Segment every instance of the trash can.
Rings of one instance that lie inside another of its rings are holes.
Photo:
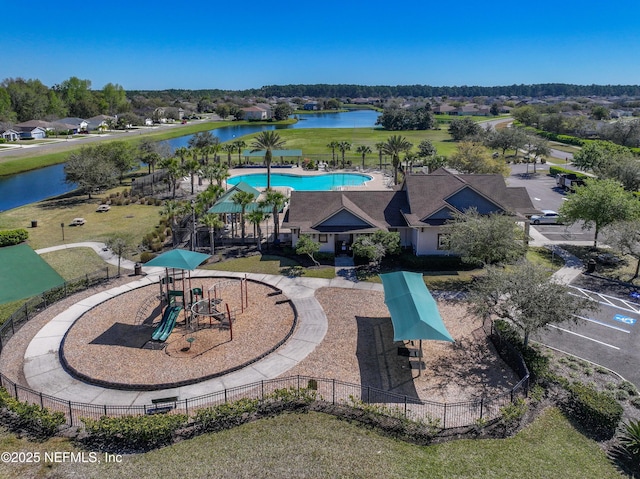
[[[136,262],[134,266],[134,275],[141,275],[141,263],[137,262]]]
[[[596,269],[596,263],[595,259],[589,259],[587,263],[587,273],[594,273]]]
[[[32,228],[36,228],[38,225],[38,221],[36,220],[32,220],[31,222],[31,226]]]

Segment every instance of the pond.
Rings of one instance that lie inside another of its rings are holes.
[[[64,183],[64,164],[60,164],[40,169],[0,178],[0,212],[67,193],[75,189],[76,185]],[[278,129],[323,128],[369,128],[374,126],[380,113],[372,110],[357,110],[348,112],[299,115],[300,120],[296,123],[291,125],[252,125],[230,126],[214,129],[210,131],[223,142],[262,131]],[[192,135],[170,139],[166,142],[174,149],[183,146],[187,146],[189,139]]]

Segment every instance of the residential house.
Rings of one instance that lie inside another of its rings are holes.
[[[303,110],[312,111],[318,110],[320,109],[319,104],[317,101],[309,101],[303,105]]]
[[[452,112],[456,111],[456,108],[448,104],[441,104],[434,107],[433,107],[432,111],[436,114],[452,114]]]
[[[351,245],[357,236],[372,233],[378,230],[399,232],[402,247],[411,248],[416,255],[434,255],[451,253],[445,248],[447,231],[446,221],[453,217],[454,212],[461,212],[475,207],[481,214],[502,213],[510,215],[528,231],[527,217],[538,212],[533,206],[525,188],[507,187],[502,175],[455,175],[442,168],[428,175],[408,175],[402,185],[396,190],[373,191],[292,191],[289,209],[284,218],[283,227],[291,230],[292,244],[294,248],[300,235],[307,234],[321,245],[320,251],[338,254],[349,253]]]
[[[8,129],[2,132],[2,138],[7,141],[16,141],[20,139],[20,132],[13,129]]]
[[[74,133],[87,132],[88,122],[85,120],[80,118],[74,117],[66,117],[68,118],[63,118],[56,121],[55,123],[64,125],[65,126],[69,126],[72,128],[60,128],[69,130]]]
[[[271,119],[271,113],[268,109],[256,106],[253,106],[240,109],[244,112],[243,115],[243,119],[248,120],[259,121],[263,121]]]
[[[106,115],[98,115],[87,120],[87,127],[88,131],[104,131],[110,128],[109,122],[115,124],[116,120],[114,117]]]
[[[14,125],[14,130],[20,133],[20,139],[41,139],[46,138],[48,129],[51,129],[51,124],[47,122],[39,120],[29,120],[31,121],[24,122]]]

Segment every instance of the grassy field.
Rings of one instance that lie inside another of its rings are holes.
[[[224,261],[210,264],[203,267],[203,269],[209,269],[221,271],[228,271],[278,275],[313,277],[327,278],[330,279],[335,277],[335,268],[331,266],[316,268],[303,268],[295,259],[265,254],[263,255],[257,255],[241,258],[228,259]]]
[[[152,231],[153,227],[158,224],[160,207],[137,204],[133,205],[113,206],[108,213],[99,213],[95,211],[99,203],[98,199],[88,200],[86,195],[56,200],[50,200],[9,210],[0,214],[0,229],[26,228],[29,233],[28,243],[35,249],[66,243],[74,243],[84,241],[104,241],[114,234],[120,234],[129,236],[136,242],[140,242],[145,233]],[[77,217],[85,217],[86,223],[82,226],[69,227],[70,220]],[[37,221],[38,226],[34,228],[30,227],[32,221]],[[62,232],[64,228],[64,242],[62,240]],[[66,225],[63,229],[60,224]]]
[[[110,265],[102,260],[98,254],[91,248],[74,248],[72,249],[60,250],[42,254],[41,257],[51,266],[67,281],[72,280],[108,267],[110,275],[115,275],[117,270],[117,266]]]
[[[325,146],[333,141],[347,141],[352,143],[351,150],[345,157],[361,159],[355,150],[359,145],[367,145],[372,149],[372,153],[366,156],[366,164],[373,165],[378,164],[378,154],[374,144],[384,142],[392,135],[401,135],[414,144],[415,150],[421,141],[427,139],[431,140],[438,150],[438,154],[447,155],[455,151],[456,145],[451,139],[447,130],[412,131],[392,132],[376,128],[360,128],[348,129],[340,128],[302,129],[293,129],[279,130],[278,134],[286,141],[285,148],[290,149],[301,149],[304,155],[331,155],[331,149]],[[240,139],[248,142],[256,135],[246,135]],[[340,159],[340,152],[336,150],[337,155]]]
[[[94,478],[133,477],[140,479],[164,477],[215,478],[347,477],[352,478],[479,478],[578,479],[589,478],[610,479],[623,477],[609,461],[597,444],[578,433],[557,409],[548,409],[534,422],[515,436],[507,439],[461,440],[425,447],[405,443],[337,418],[320,413],[286,414],[250,423],[231,430],[201,436],[169,447],[143,454],[126,455],[121,463],[103,464],[49,464],[34,465],[0,464],[0,477],[55,477],[61,479],[72,477]],[[0,437],[0,450],[11,452],[17,451],[44,452],[74,450],[72,444],[62,438],[40,443],[31,443],[4,432]]]

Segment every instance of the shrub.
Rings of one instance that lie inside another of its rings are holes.
[[[630,403],[635,407],[639,409],[640,409],[640,397],[637,396],[632,399],[631,399]]]
[[[98,420],[83,418],[85,429],[89,436],[85,441],[93,445],[115,450],[145,450],[169,444],[172,440],[176,430],[186,425],[189,416],[182,414],[156,414],[144,416],[103,417]]]
[[[24,229],[15,229],[11,230],[0,231],[0,247],[16,245],[22,243],[28,239],[28,232]]]
[[[13,413],[12,418],[9,424],[12,429],[19,430],[26,430],[30,434],[40,439],[46,439],[52,437],[66,420],[63,412],[52,412],[38,405],[25,402],[21,402],[11,396],[4,388],[0,388],[0,406]]]
[[[624,425],[624,430],[619,439],[621,447],[633,464],[635,464],[636,469],[640,469],[640,421],[630,421]]]
[[[153,253],[148,251],[143,251],[140,256],[140,261],[143,263],[145,263],[153,259],[157,256]]]
[[[609,393],[599,392],[592,386],[577,382],[572,384],[567,388],[569,393],[568,408],[573,417],[579,421],[584,427],[590,430],[598,437],[608,438],[612,437],[622,417],[623,409],[617,400]]]
[[[619,387],[620,389],[625,391],[631,396],[636,396],[638,395],[638,391],[634,384],[626,380],[621,383]]]
[[[526,402],[523,398],[518,398],[513,402],[501,408],[500,409],[501,420],[507,430],[517,427],[527,411],[528,407]]]

